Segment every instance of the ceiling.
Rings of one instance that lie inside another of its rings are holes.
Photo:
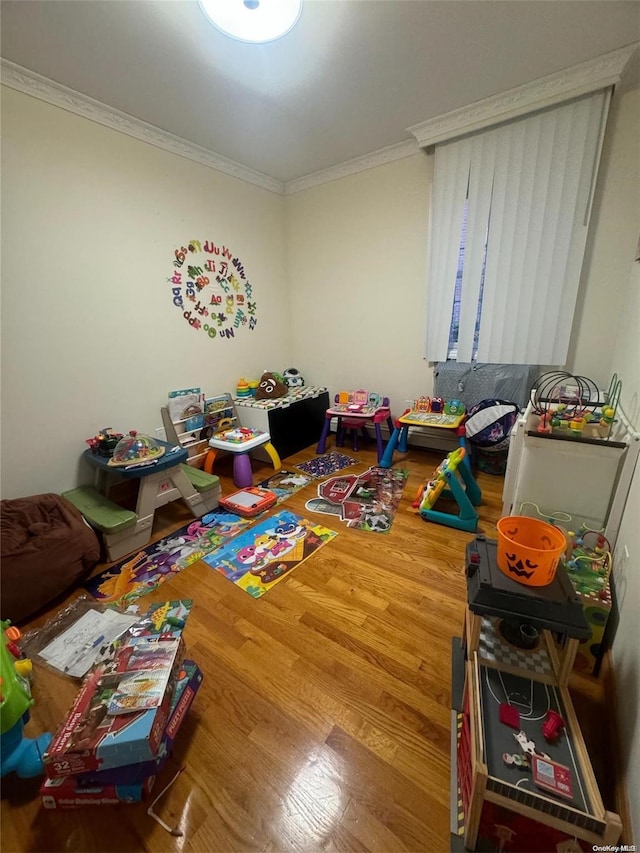
[[[2,0],[0,7],[1,57],[214,153],[285,183],[413,138],[406,128],[447,112],[632,43],[640,39],[640,2],[601,0],[306,0],[297,26],[282,39],[263,46],[239,42],[225,37],[207,22],[196,0]]]

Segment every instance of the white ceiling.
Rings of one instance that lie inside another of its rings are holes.
[[[228,39],[208,23],[195,0],[1,0],[1,57],[224,157],[285,183],[412,138],[406,128],[447,112],[632,43],[640,39],[640,1],[596,0],[306,0],[298,24],[288,35],[267,45],[252,45]]]

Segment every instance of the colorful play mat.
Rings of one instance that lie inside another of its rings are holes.
[[[281,511],[258,523],[209,555],[204,558],[204,562],[255,598],[259,598],[316,551],[336,536],[336,532],[287,511]]]
[[[357,463],[357,459],[335,451],[332,451],[295,466],[315,478],[322,478]]]
[[[281,469],[267,479],[260,482],[258,486],[263,489],[268,489],[276,494],[278,504],[282,502],[301,489],[312,483],[314,479],[312,476],[298,472]]]
[[[220,508],[179,529],[171,535],[135,553],[85,582],[85,587],[98,601],[119,608],[125,608],[140,597],[152,591],[188,566],[207,555],[237,535],[252,523],[254,519],[243,518]]]
[[[318,498],[311,499],[305,505],[307,510],[336,516],[347,523],[348,527],[379,533],[389,533],[400,502],[409,471],[373,467],[361,474],[342,474],[324,481],[318,484]]]

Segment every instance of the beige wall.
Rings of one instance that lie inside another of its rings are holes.
[[[170,389],[200,385],[212,394],[232,390],[240,376],[256,377],[266,368],[281,370],[290,365],[290,328],[286,278],[282,197],[158,149],[5,87],[2,91],[2,485],[4,498],[67,489],[88,473],[78,466],[85,439],[104,426],[150,432],[161,425],[160,409]],[[173,250],[191,239],[226,244],[240,260],[254,288],[258,321],[257,329],[240,328],[235,339],[223,340],[192,330],[172,303],[168,280],[172,273]]]
[[[333,393],[345,389],[365,388],[391,397],[393,412],[400,414],[407,400],[432,392],[432,370],[424,359],[425,337],[427,232],[433,160],[418,151],[414,156],[349,176],[288,197],[286,211],[290,296],[293,321],[293,358],[304,371],[310,369]]]
[[[89,474],[78,462],[86,438],[103,426],[150,431],[160,424],[159,409],[169,389],[197,384],[212,392],[232,390],[238,377],[296,365],[310,382],[328,385],[332,393],[344,388],[366,387],[390,395],[397,413],[408,399],[432,392],[432,370],[423,358],[426,300],[426,244],[432,160],[420,154],[283,198],[160,150],[6,88],[2,91],[2,485],[4,498],[67,489]],[[638,346],[639,265],[632,263],[640,229],[640,94],[635,63],[614,97],[595,201],[569,367],[606,384],[615,369],[622,378],[624,407],[637,418],[640,381]],[[242,261],[255,288],[259,321],[256,331],[226,342],[192,331],[172,306],[167,289],[174,246],[193,238],[228,244]],[[620,573],[620,621],[614,647],[629,789],[640,787],[640,739],[637,706],[640,689],[640,662],[637,612],[640,605],[639,477],[636,473],[618,545],[631,553]],[[632,804],[636,841],[640,836],[640,811]]]
[[[614,574],[619,620],[612,648],[618,703],[618,727],[630,804],[635,844],[640,843],[640,798],[636,795],[640,787],[640,715],[638,709],[640,702],[640,577],[640,467],[636,468],[618,538],[614,564]],[[627,182],[618,193],[620,211],[631,217],[630,225],[635,229],[635,243],[623,247],[628,274],[622,277],[622,288],[617,299],[618,315],[614,330],[611,352],[612,366],[622,379],[622,405],[636,429],[640,432],[640,262],[628,261],[634,256],[640,231],[640,98],[637,90],[625,97],[626,102],[634,104],[634,110],[620,127],[627,130],[626,138],[618,134],[619,145],[613,146],[612,159],[616,162],[621,158],[629,165]],[[633,208],[627,208],[629,195]]]
[[[629,272],[636,250],[640,229],[640,50],[637,56],[630,62],[612,100],[594,201],[568,363],[568,370],[593,378],[606,388],[614,371],[625,381],[625,373],[632,371],[627,377],[627,384],[637,380],[639,370],[636,347],[635,365],[618,352],[615,358],[618,321],[620,316],[633,316],[634,304],[626,304]]]

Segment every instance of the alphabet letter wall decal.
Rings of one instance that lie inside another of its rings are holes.
[[[170,295],[173,306],[178,308],[183,318],[193,330],[205,332],[209,340],[228,340],[235,337],[236,331],[246,328],[252,332],[257,324],[257,308],[252,285],[249,280],[244,266],[224,243],[221,247],[209,239],[202,242],[191,238],[186,245],[180,244],[173,248],[171,276],[167,280],[170,285]],[[195,317],[193,310],[185,310],[185,299],[196,303],[196,292],[199,300],[194,307]],[[217,313],[206,308],[207,304],[218,308]],[[220,255],[223,260],[214,260],[210,255]],[[249,319],[243,309],[248,309]],[[215,274],[207,277],[206,272]],[[234,271],[230,272],[230,263]]]

